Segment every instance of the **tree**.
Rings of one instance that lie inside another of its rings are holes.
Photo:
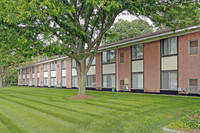
[[[21,0],[17,1],[9,0],[2,0],[0,3],[0,19],[4,22],[8,23],[17,29],[21,35],[32,41],[33,51],[41,51],[41,53],[46,53],[47,55],[60,54],[66,55],[76,61],[76,67],[78,78],[79,87],[78,92],[78,96],[85,96],[85,91],[86,75],[94,58],[101,43],[102,38],[106,31],[109,30],[118,14],[126,10],[132,14],[138,16],[145,16],[158,24],[164,23],[174,29],[178,27],[182,28],[188,25],[187,21],[173,23],[170,21],[179,16],[186,17],[194,16],[193,22],[199,23],[199,15],[197,11],[199,8],[198,0],[164,0],[125,0],[27,0]],[[86,59],[89,59],[89,63],[86,63]]]
[[[125,39],[126,39],[138,36],[149,33],[153,32],[153,26],[152,26],[146,21],[141,19],[137,19],[130,22],[128,21],[124,21],[123,19],[119,19],[118,22],[114,23],[112,27],[104,34],[103,40],[103,44],[105,44],[118,41]]]

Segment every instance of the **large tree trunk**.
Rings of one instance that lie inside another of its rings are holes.
[[[85,65],[86,64],[82,63],[78,65],[77,64],[77,69],[78,83],[78,87],[79,85],[78,90],[78,96],[85,96],[86,94],[85,89],[86,91],[86,81],[87,75],[85,69]]]

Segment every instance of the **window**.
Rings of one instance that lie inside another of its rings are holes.
[[[27,74],[29,74],[30,69],[28,67],[27,70]]]
[[[29,85],[29,78],[27,78],[27,85]]]
[[[23,85],[25,85],[25,79],[23,79]]]
[[[177,71],[165,71],[163,72],[162,73],[162,89],[172,89],[176,90],[177,88]]]
[[[37,83],[38,87],[40,84],[40,80],[41,79],[37,78]]]
[[[189,93],[198,93],[198,79],[189,79]]]
[[[110,88],[115,87],[115,75],[103,75],[103,87],[109,87]]]
[[[32,78],[32,85],[35,85],[35,78]]]
[[[48,78],[46,76],[44,79],[44,86],[48,86]]]
[[[120,63],[124,63],[124,53],[120,53]]]
[[[174,38],[169,38],[161,40],[162,55],[162,56],[169,55],[177,54],[177,37],[172,37]]]
[[[62,69],[66,69],[66,60],[63,60],[62,63]]]
[[[193,54],[198,54],[198,40],[193,40],[195,41],[190,41],[190,52],[191,56]]]
[[[32,68],[32,72],[34,75],[35,70],[33,66]]]
[[[132,48],[132,60],[143,59],[143,44],[136,44],[138,45],[133,45]]]
[[[48,64],[44,64],[44,72],[47,72],[48,70]]]
[[[87,78],[87,82],[86,86],[93,87],[94,86],[95,88],[96,84],[96,75],[88,75]]]
[[[95,65],[96,63],[96,57],[94,57],[94,58],[91,65]],[[89,62],[89,58],[87,58],[86,60],[86,64],[87,66]]]
[[[37,73],[39,73],[40,72],[39,68],[39,64],[37,67]]]
[[[73,58],[72,60],[72,68],[75,68],[76,66],[76,62]]]
[[[143,86],[143,73],[133,73],[132,76],[132,87],[135,88],[141,88],[142,90]]]
[[[51,86],[55,86],[56,84],[56,77],[51,77]]]
[[[62,86],[65,87],[66,87],[66,77],[62,77]]]
[[[77,76],[72,76],[72,87],[78,87],[77,82]]]
[[[53,62],[51,64],[51,71],[55,71],[56,69],[56,64],[57,63]]]
[[[23,69],[23,75],[25,75],[25,69]]]
[[[103,59],[103,63],[115,63],[115,50],[108,50],[110,51],[105,51],[102,53]]]

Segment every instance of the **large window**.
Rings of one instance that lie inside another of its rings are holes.
[[[25,74],[25,69],[22,70],[23,74],[24,76]]]
[[[66,87],[66,76],[63,76],[62,79],[62,87]]]
[[[29,78],[27,78],[27,85],[29,85]]]
[[[134,88],[138,88],[142,89],[143,87],[143,73],[132,73],[132,87]]]
[[[190,41],[190,48],[189,46],[190,50],[190,55],[197,54],[198,54],[198,40],[193,40],[195,41]]]
[[[23,79],[23,85],[25,85],[25,79]]]
[[[170,55],[177,54],[177,37],[172,37],[174,38],[169,38],[161,40],[161,41],[162,47],[161,45],[162,51],[162,56]]]
[[[103,87],[106,87],[110,88],[115,87],[115,75],[114,75],[108,74],[110,75],[103,75]]]
[[[48,64],[44,64],[44,72],[47,72],[48,70]]]
[[[198,93],[198,79],[189,79],[189,93]]]
[[[95,87],[96,85],[96,75],[88,75],[87,78],[87,82],[86,86],[91,87]]]
[[[72,68],[75,68],[76,66],[76,62],[73,58],[72,60]]]
[[[48,77],[45,77],[44,80],[44,86],[48,86]]]
[[[56,84],[56,77],[51,77],[51,86],[55,86]]]
[[[27,74],[29,74],[30,70],[31,69],[27,68]]]
[[[35,85],[35,78],[32,78],[32,85]]]
[[[172,89],[176,90],[177,88],[177,71],[163,71],[162,74],[162,89]]]
[[[77,76],[72,76],[72,87],[78,87],[77,82]]]
[[[103,63],[115,63],[115,50],[108,50],[110,51],[106,51],[102,52],[103,59]]]
[[[120,61],[118,62],[123,63],[124,63],[124,53],[122,53],[124,52],[120,53]]]
[[[53,62],[51,64],[51,71],[55,71],[56,69],[56,64],[57,63]]]
[[[66,69],[66,60],[63,60],[62,63],[62,69]]]
[[[132,48],[132,60],[143,59],[143,44],[136,44],[138,45],[133,45]]]
[[[94,57],[94,58],[91,65],[95,65],[96,63],[96,57]],[[86,64],[87,66],[89,62],[89,58],[87,58],[86,60]]]
[[[32,74],[34,74],[35,70],[34,66],[33,68],[32,66]]]
[[[39,87],[40,83],[40,78],[37,78],[37,84]]]

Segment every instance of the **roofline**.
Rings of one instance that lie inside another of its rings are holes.
[[[120,48],[125,47],[136,44],[145,43],[146,43],[162,39],[169,37],[184,35],[184,34],[191,33],[195,32],[200,31],[200,26],[192,26],[194,27],[189,27],[185,29],[182,29],[174,31],[169,31],[159,34],[159,33],[155,35],[152,35],[145,37],[138,38],[138,39],[134,37],[132,40],[124,40],[124,42],[119,41],[119,42],[115,44],[102,47],[99,48],[98,51],[99,52],[116,48]]]
[[[55,61],[65,59],[69,57],[65,56],[64,57],[60,57],[55,59],[52,59],[44,61],[37,63],[25,66],[24,66],[17,68],[17,70],[22,69],[29,67],[36,66],[38,65],[47,63]]]

